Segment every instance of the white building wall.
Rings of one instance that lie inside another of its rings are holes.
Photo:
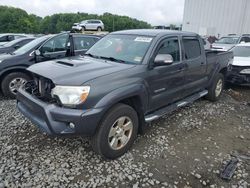
[[[185,4],[183,22],[183,31],[189,31],[198,33],[201,35],[212,35],[219,36],[217,35],[239,34],[250,33],[250,0],[185,0]]]

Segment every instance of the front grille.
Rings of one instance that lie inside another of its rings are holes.
[[[54,103],[57,101],[51,96],[51,91],[55,86],[52,81],[46,78],[38,76],[35,76],[34,79],[26,83],[24,87],[25,91],[36,97],[45,102]]]

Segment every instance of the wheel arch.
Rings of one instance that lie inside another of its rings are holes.
[[[110,93],[103,98],[97,103],[96,108],[104,106],[106,107],[106,110],[103,116],[115,105],[119,103],[125,104],[130,106],[137,112],[139,123],[139,133],[142,133],[145,127],[145,119],[144,114],[146,111],[148,103],[148,95],[144,85],[140,84],[134,84],[136,85],[132,85],[120,88]]]
[[[218,72],[222,74],[223,74],[224,77],[226,77],[228,69],[229,68],[225,67],[223,68]]]
[[[28,67],[20,67],[22,66],[18,67],[12,68],[7,69],[2,72],[1,71],[0,78],[0,84],[1,86],[2,82],[6,75],[10,74],[11,73],[17,72],[21,72],[26,74],[31,77],[32,77],[32,75],[26,68]]]

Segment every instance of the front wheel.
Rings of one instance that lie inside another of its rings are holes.
[[[220,97],[222,93],[224,86],[224,75],[220,73],[219,74],[218,73],[214,79],[213,83],[211,85],[208,89],[208,93],[206,97],[208,100],[213,101],[213,102],[218,100]]]
[[[127,105],[123,104],[118,104],[111,108],[108,112],[103,119],[98,130],[94,136],[91,141],[92,143],[92,147],[95,152],[99,154],[103,157],[109,159],[114,159],[121,156],[129,150],[137,136],[138,130],[138,117],[136,111],[131,107]]]
[[[1,84],[1,88],[4,96],[12,98],[15,98],[17,93],[18,89],[27,82],[30,78],[27,74],[20,72],[15,72],[8,74],[3,80]]]
[[[83,26],[82,25],[81,32],[87,31],[85,30],[87,29]]]

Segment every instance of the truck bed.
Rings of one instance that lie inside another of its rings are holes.
[[[225,51],[227,52],[212,50],[205,50],[205,52],[207,60],[208,67],[210,66],[218,63],[225,66],[226,65],[230,64],[229,63],[233,58],[233,52],[231,51]]]

